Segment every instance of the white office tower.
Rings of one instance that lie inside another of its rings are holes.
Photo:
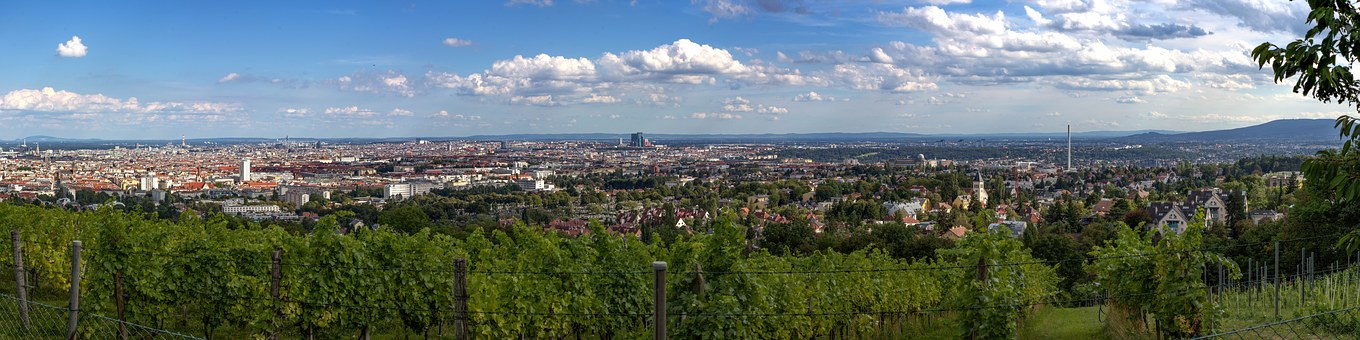
[[[251,181],[251,160],[248,158],[243,158],[240,173],[240,178],[242,182]]]
[[[1070,125],[1067,125],[1067,165],[1066,169],[1069,170],[1073,169],[1071,162],[1071,130]]]
[[[139,188],[142,191],[150,191],[154,189],[158,189],[159,185],[159,179],[153,171],[140,179]]]

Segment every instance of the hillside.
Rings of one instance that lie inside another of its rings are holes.
[[[1135,142],[1139,141],[1146,142],[1150,141],[1159,142],[1207,142],[1230,141],[1259,141],[1263,140],[1286,141],[1337,141],[1339,138],[1332,119],[1283,119],[1256,125],[1232,129],[1170,134],[1154,132],[1144,133],[1114,139],[1124,141]]]

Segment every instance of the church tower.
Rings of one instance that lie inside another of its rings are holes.
[[[979,203],[983,208],[987,207],[988,196],[985,190],[985,183],[982,176],[980,171],[978,174],[977,180],[973,182],[973,195],[975,202]]]

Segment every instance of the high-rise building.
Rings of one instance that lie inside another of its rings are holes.
[[[293,204],[296,208],[300,208],[304,205],[310,201],[311,190],[289,190],[284,196],[285,201]]]
[[[240,178],[242,182],[251,181],[251,160],[248,158],[243,158],[240,173]]]
[[[159,187],[159,179],[154,172],[152,172],[140,178],[139,189],[142,191],[150,191]]]
[[[411,182],[402,182],[386,184],[383,190],[384,197],[388,199],[400,199],[409,198],[414,196],[428,193],[435,189],[441,189],[445,187],[442,183],[419,181],[413,181]]]
[[[628,146],[637,147],[642,147],[646,144],[644,135],[640,131],[631,135],[631,142]]]

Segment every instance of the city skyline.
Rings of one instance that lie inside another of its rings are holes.
[[[460,136],[529,133],[778,133],[845,132],[966,133],[1059,132],[1069,123],[1075,131],[1159,129],[1197,131],[1241,127],[1286,118],[1334,118],[1352,108],[1317,102],[1273,83],[1269,70],[1259,70],[1246,54],[1260,42],[1284,43],[1302,35],[1307,6],[1301,2],[1266,0],[1113,3],[1073,1],[974,2],[953,0],[820,2],[712,0],[687,2],[513,0],[506,2],[272,4],[266,7],[195,3],[49,5],[8,3],[0,13],[0,62],[11,67],[0,68],[0,140],[36,135],[105,139],[305,136],[312,137]]]

